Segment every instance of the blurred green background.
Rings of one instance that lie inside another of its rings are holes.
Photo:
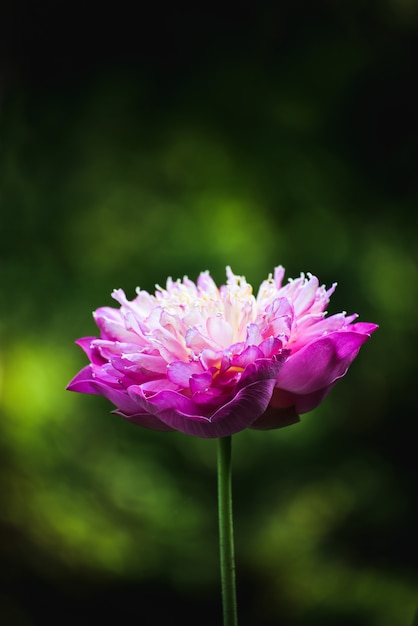
[[[289,429],[267,432],[245,431],[233,437],[234,500],[239,610],[241,626],[412,626],[417,603],[417,442],[416,375],[418,281],[417,234],[417,114],[416,75],[418,8],[416,1],[352,2],[265,3],[231,13],[224,7],[130,9],[121,2],[109,9],[66,3],[5,2],[2,9],[0,47],[0,256],[1,295],[0,620],[5,626],[78,625],[110,621],[119,623],[220,625],[221,621],[217,535],[216,441],[148,431],[131,425],[110,413],[112,407],[102,398],[68,393],[64,387],[87,360],[73,342],[79,337],[97,333],[90,313],[99,306],[112,305],[111,290],[122,286],[131,299],[136,286],[152,291],[155,284],[186,274],[194,280],[205,268],[222,284],[227,264],[256,287],[278,263],[286,266],[287,278],[311,271],[326,285],[339,282],[328,312],[348,311],[381,326],[324,404]]]

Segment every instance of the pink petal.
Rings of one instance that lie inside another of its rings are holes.
[[[200,359],[202,366],[206,369],[210,369],[208,368],[214,367],[218,368],[220,366],[223,356],[223,351],[216,351],[206,348],[201,351],[200,355]]]
[[[270,358],[278,353],[282,348],[282,341],[276,337],[269,337],[262,342],[258,347],[262,352],[264,357]]]
[[[290,356],[281,369],[278,375],[277,382],[278,388],[298,394],[307,394],[325,387],[345,374],[349,366],[356,356],[362,344],[368,339],[370,335],[347,331],[345,332],[335,332],[317,339]]]
[[[165,386],[161,384],[161,388],[155,393],[147,397],[145,395],[146,389],[144,385],[133,385],[129,387],[128,392],[131,397],[143,408],[143,412],[147,411],[154,415],[158,415],[167,410],[173,409],[178,410],[183,413],[193,415],[200,418],[204,415],[204,408],[198,406],[193,400],[179,392],[177,389],[171,389],[167,384],[167,380]]]
[[[258,325],[254,323],[250,323],[248,326],[247,330],[246,345],[258,345],[263,341],[263,337],[261,333],[260,329]]]
[[[182,388],[189,388],[190,379],[194,374],[198,374],[202,373],[202,367],[199,361],[195,361],[174,361],[167,366],[167,376],[170,381]]]
[[[378,328],[378,325],[373,323],[361,322],[357,322],[359,323],[352,324],[349,329],[353,331],[365,334],[370,335]]]
[[[137,338],[135,334],[129,330],[126,329],[125,323],[120,311],[110,307],[101,307],[92,314],[101,332],[101,338],[106,339],[124,341],[133,341]]]
[[[231,345],[233,338],[233,330],[230,324],[224,319],[220,316],[216,315],[208,318],[207,323],[207,330],[210,337],[218,346],[225,347]]]
[[[250,426],[267,408],[275,383],[273,379],[255,382],[240,390],[232,400],[220,408],[209,418],[194,415],[183,412],[180,406],[165,409],[157,414],[159,419],[175,430],[190,435],[206,438],[214,438],[232,435]]]
[[[253,363],[249,364],[245,369],[238,384],[238,388],[240,389],[249,385],[250,384],[259,380],[276,379],[284,363],[287,356],[286,350],[282,353],[277,355],[270,359],[259,359]]]
[[[165,374],[167,369],[167,363],[160,355],[156,355],[141,353],[137,353],[133,354],[127,353],[127,357],[129,361],[142,371],[152,374],[158,373],[159,374]]]
[[[284,266],[283,268],[281,265],[274,268],[274,282],[275,284],[277,289],[280,289],[282,286],[282,282],[284,277],[285,271]]]
[[[193,374],[190,378],[190,389],[193,394],[205,391],[212,386],[212,374],[208,371],[198,374]]]
[[[264,357],[262,352],[256,345],[251,345],[245,349],[242,353],[233,357],[232,361],[232,365],[244,368],[251,363],[253,363],[256,359],[260,359]]]
[[[301,315],[308,309],[312,306],[315,301],[317,295],[317,291],[319,286],[319,280],[314,276],[309,276],[309,279],[302,287],[294,300],[294,309],[297,316]]]
[[[96,387],[92,387],[91,382],[94,380],[92,376],[92,366],[93,365],[89,364],[82,369],[70,382],[65,389],[72,391],[83,393],[100,394],[100,391],[97,391]]]
[[[100,355],[96,347],[92,343],[98,338],[94,337],[86,337],[78,339],[76,342],[75,340],[76,345],[80,346],[85,353],[92,362],[96,364],[103,364],[104,360]]]
[[[92,378],[90,369],[86,366],[71,382],[66,389],[73,391],[101,395],[108,399],[113,405],[117,407],[117,410],[127,415],[139,414],[143,412],[143,407],[135,400],[130,397],[127,391],[121,387],[117,388],[112,387],[107,384]]]

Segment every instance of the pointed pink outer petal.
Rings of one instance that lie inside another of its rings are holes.
[[[93,341],[97,340],[97,337],[83,337],[74,342],[75,344],[81,347],[92,363],[103,364],[105,361],[100,355],[97,349],[91,346]]]
[[[305,413],[317,407],[333,387],[339,378],[343,377],[358,353],[361,346],[369,338],[371,333],[378,327],[374,324],[360,323],[350,326],[350,330],[331,333],[309,344],[293,355],[285,362],[277,377],[277,387],[272,397],[271,406],[275,408],[282,408],[294,406],[297,413]]]
[[[378,325],[373,323],[363,322],[359,322],[352,324],[349,326],[349,330],[352,331],[357,332],[368,335],[370,336],[378,327]]]
[[[93,377],[91,366],[87,366],[77,374],[68,385],[67,390],[84,393],[101,395],[108,399],[112,404],[128,413],[138,411],[138,405],[133,402],[123,387],[114,387]]]
[[[362,344],[368,339],[369,335],[348,331],[342,332],[335,332],[322,337],[306,346],[294,354],[290,356],[279,372],[277,382],[278,388],[297,394],[307,394],[322,388],[328,385],[345,374],[349,366],[356,356]]]
[[[100,395],[101,391],[96,390],[91,384],[93,380],[92,373],[92,366],[93,365],[89,364],[82,369],[69,383],[66,388],[67,390],[72,391],[83,393],[87,393]]]
[[[152,415],[143,411],[142,407],[138,405],[138,402],[131,398],[123,388],[117,389],[92,378],[91,371],[91,367],[87,366],[68,384],[67,390],[84,393],[94,394],[103,396],[118,408],[113,413],[117,414],[139,425],[156,430],[163,431],[168,431],[172,430],[171,428]]]

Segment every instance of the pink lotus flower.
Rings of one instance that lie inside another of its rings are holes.
[[[244,277],[236,275],[227,267],[227,284],[218,288],[208,272],[201,273],[196,284],[187,278],[174,282],[169,277],[165,289],[157,286],[154,296],[138,288],[136,298],[129,302],[121,288],[112,293],[120,308],[102,307],[93,313],[101,338],[87,337],[77,341],[91,361],[68,385],[68,390],[102,395],[117,407],[114,412],[134,423],[156,430],[174,430],[201,437],[225,437],[247,428],[277,428],[299,421],[299,415],[317,407],[334,385],[347,371],[362,345],[378,326],[371,323],[353,323],[357,316],[340,313],[326,318],[325,309],[336,285],[327,290],[310,273],[281,286],[285,270],[280,266],[261,285],[256,297]]]

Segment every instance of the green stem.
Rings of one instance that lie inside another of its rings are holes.
[[[235,571],[234,544],[232,505],[231,474],[231,436],[218,438],[218,502],[219,524],[220,562],[221,574],[223,617],[223,622],[224,626],[238,626],[237,613]]]

